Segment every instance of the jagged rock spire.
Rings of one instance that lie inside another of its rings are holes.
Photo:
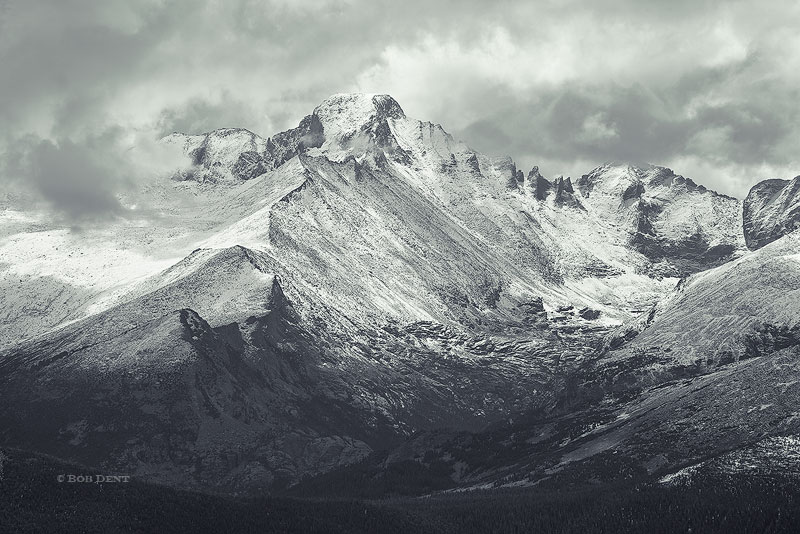
[[[545,200],[552,189],[552,184],[540,174],[538,166],[534,166],[526,177],[524,186],[526,191],[527,192],[532,195],[538,200]]]

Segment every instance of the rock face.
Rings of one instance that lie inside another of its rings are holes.
[[[530,171],[524,181],[524,187],[526,191],[539,201],[545,200],[550,193],[553,185],[540,174],[538,166],[534,166]]]
[[[575,196],[575,191],[571,182],[570,176],[565,179],[563,177],[559,177],[553,182],[554,196],[554,201],[556,204],[561,206],[566,205],[577,208],[582,208],[582,204],[580,202]]]
[[[791,181],[776,179],[762,181],[752,188],[743,203],[743,225],[744,235],[748,248],[755,250],[764,246],[779,238],[800,228],[800,175]]]
[[[740,203],[736,199],[715,193],[667,168],[654,166],[641,167],[611,164],[602,166],[581,177],[576,184],[585,206],[592,211],[603,213],[628,233],[630,244],[666,272],[681,276],[719,265],[744,248],[740,230]]]
[[[205,134],[197,135],[172,134],[163,140],[168,143],[180,144],[192,161],[193,166],[177,174],[175,180],[192,180],[200,182],[217,182],[249,180],[274,169],[306,149],[320,145],[323,139],[322,126],[317,116],[312,114],[304,118],[298,127],[265,139],[247,130],[231,128],[219,129]]]
[[[36,220],[0,242],[0,290],[5,298],[0,324],[0,431],[3,442],[171,484],[229,491],[264,491],[362,459],[372,451],[396,447],[418,432],[475,432],[517,416],[566,417],[553,448],[579,430],[569,412],[592,402],[674,378],[682,365],[690,376],[789,348],[796,337],[794,294],[796,236],[790,234],[753,253],[744,252],[740,204],[663,168],[605,164],[573,183],[570,178],[545,179],[536,167],[525,176],[510,158],[489,157],[452,138],[441,126],[407,117],[397,102],[385,95],[342,94],[327,98],[293,129],[265,139],[245,130],[225,129],[198,136],[174,134],[163,141],[181,144],[194,161],[178,178],[148,185],[136,199],[150,210],[79,235]],[[730,357],[719,350],[738,330],[741,335]]]

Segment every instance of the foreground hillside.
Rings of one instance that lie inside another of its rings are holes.
[[[238,499],[186,492],[140,482],[67,484],[57,482],[59,474],[90,474],[84,468],[13,450],[5,450],[4,475],[0,482],[0,530],[12,532],[106,533],[205,532],[357,533],[364,532],[408,533],[563,532],[701,532],[718,533],[761,532],[768,533],[795,532],[800,524],[799,508],[800,490],[797,480],[781,476],[766,478],[708,472],[680,485],[638,481],[627,485],[574,487],[564,491],[552,490],[501,491],[381,500],[307,500],[294,498]]]

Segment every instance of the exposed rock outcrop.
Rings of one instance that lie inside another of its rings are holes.
[[[738,227],[740,203],[735,199],[709,190],[665,167],[606,164],[579,178],[576,184],[582,204],[589,207],[628,231],[631,245],[659,266],[660,273],[681,276],[716,266],[732,257],[745,247]]]
[[[800,228],[800,175],[792,180],[771,179],[763,181],[752,187],[743,204],[743,230],[746,243],[751,250],[756,250],[777,239]]]

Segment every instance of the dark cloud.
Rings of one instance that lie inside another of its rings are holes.
[[[36,189],[60,212],[73,221],[83,221],[116,215],[124,210],[114,194],[116,182],[115,178],[120,170],[107,166],[103,158],[98,158],[85,146],[79,145],[65,139],[56,144],[45,139],[32,147],[27,155],[29,160],[28,175]]]
[[[742,195],[752,183],[763,177],[757,174],[764,165],[786,166],[788,174],[800,172],[795,167],[800,149],[800,112],[790,103],[796,98],[796,90],[780,85],[765,86],[719,101],[703,97],[736,82],[732,79],[740,70],[731,68],[729,76],[717,69],[692,71],[691,81],[681,79],[652,89],[638,83],[627,87],[613,84],[589,85],[577,83],[543,92],[530,99],[509,98],[500,105],[484,109],[484,116],[457,133],[483,151],[516,155],[529,164],[543,159],[563,168],[561,172],[577,174],[581,170],[570,165],[572,161],[590,162],[623,161],[669,164],[677,158],[695,158],[724,170],[732,166],[745,173],[752,170],[746,184],[728,180],[724,175],[695,177],[725,192]]]
[[[141,172],[158,172],[158,165],[148,167],[136,164],[137,158],[152,159],[153,153],[144,154],[140,147],[137,151],[123,148],[126,136],[124,130],[118,127],[104,130],[94,135],[81,138],[77,142],[68,138],[44,139],[31,135],[18,139],[8,148],[2,171],[19,191],[35,194],[53,210],[56,216],[71,224],[84,224],[124,216],[128,211],[119,200],[118,194],[129,190],[142,179]]]
[[[160,135],[167,135],[174,132],[203,133],[222,127],[246,128],[256,132],[262,125],[258,116],[250,104],[236,100],[230,93],[224,92],[219,100],[211,101],[200,98],[191,99],[179,107],[174,107],[163,110],[158,121]]]
[[[130,165],[130,138],[151,140],[174,130],[196,133],[220,127],[242,126],[266,136],[294,125],[320,101],[334,92],[358,90],[393,94],[410,116],[436,121],[478,149],[498,155],[509,154],[525,166],[537,164],[553,173],[577,174],[606,160],[631,160],[665,164],[721,190],[741,196],[754,181],[767,176],[792,176],[798,172],[800,39],[795,35],[800,9],[794,2],[636,1],[479,1],[239,0],[227,2],[90,0],[0,1],[0,150],[6,160],[0,186],[20,185],[9,169],[21,139],[38,139],[26,153],[49,162],[25,168],[25,177],[59,212],[76,217],[86,213],[120,213],[115,200],[132,179],[119,176],[120,160]],[[114,141],[100,142],[106,132],[114,132]]]

